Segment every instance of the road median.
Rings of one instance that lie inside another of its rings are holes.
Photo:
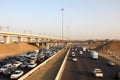
[[[67,59],[68,55],[70,51],[70,49],[69,49],[66,56],[65,57],[63,62],[59,70],[55,79],[56,80],[61,80],[62,74],[64,70]]]

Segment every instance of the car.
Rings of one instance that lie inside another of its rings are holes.
[[[0,68],[0,73],[2,73],[6,70],[9,69],[5,66],[4,66]]]
[[[72,54],[73,57],[77,55],[73,54]]]
[[[83,50],[82,52],[81,50],[79,54],[83,54]]]
[[[72,52],[72,54],[75,54],[75,52]]]
[[[30,63],[28,66],[28,68],[33,68],[38,65],[37,64],[37,63]]]
[[[9,68],[5,70],[4,69],[3,74],[7,75],[11,75],[16,69],[17,68]]]
[[[14,68],[15,67],[18,67],[23,63],[19,61],[15,61],[17,62],[13,63]]]
[[[94,76],[97,77],[101,77],[102,78],[103,77],[103,73],[101,69],[97,68],[96,67],[93,71]]]
[[[120,80],[120,72],[117,72],[116,76],[117,80]]]
[[[71,59],[74,61],[77,61],[77,58],[76,57]]]
[[[29,57],[32,59],[36,59],[37,58],[37,54],[33,54]]]
[[[75,49],[72,48],[71,50],[73,51]]]
[[[3,66],[6,66],[8,68],[12,67],[12,64],[10,63],[8,63]]]
[[[73,58],[75,55],[75,53],[73,51],[72,54]]]
[[[74,50],[77,51],[77,48]]]
[[[22,68],[24,68],[28,66],[30,64],[27,62],[25,62],[19,66]]]
[[[21,70],[16,70],[10,77],[10,79],[18,79],[24,72]]]
[[[115,63],[111,61],[110,62],[109,60],[108,65],[113,66],[115,66]]]

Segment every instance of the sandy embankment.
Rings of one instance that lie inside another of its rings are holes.
[[[109,43],[104,45],[98,46],[96,49],[101,53],[99,55],[103,57],[109,59],[107,60],[111,60],[115,62],[120,65],[120,61],[118,59],[111,57],[114,56],[119,56],[120,58],[120,41],[109,41],[111,42],[107,42]],[[109,51],[109,52],[108,53],[108,51]],[[111,53],[113,54],[110,54]]]
[[[36,50],[39,48],[37,47],[27,43],[13,43],[15,44],[12,43],[10,44],[0,44],[0,58],[3,58],[7,56],[12,56],[16,55],[30,51]]]

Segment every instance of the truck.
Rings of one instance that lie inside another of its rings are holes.
[[[83,51],[80,51],[79,54],[83,54]]]
[[[98,52],[94,51],[91,51],[90,54],[92,59],[98,59]]]
[[[83,49],[84,53],[86,50],[86,48],[84,46]]]

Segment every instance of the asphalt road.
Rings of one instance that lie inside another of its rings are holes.
[[[89,52],[84,52],[84,54],[80,55],[79,52],[80,51],[76,52],[75,53],[77,58],[77,62],[72,61],[71,51],[69,54],[66,65],[65,64],[65,69],[62,75],[62,76],[61,80],[116,80],[116,78],[114,77],[116,73],[116,72],[120,71],[120,67],[119,65],[111,66],[106,63],[110,60],[108,60],[104,58],[99,56],[99,59],[97,60],[93,60],[91,57],[90,59]],[[93,74],[92,72],[94,68],[98,68],[102,69],[104,75],[103,78],[96,78]],[[82,50],[81,48],[78,49]]]

